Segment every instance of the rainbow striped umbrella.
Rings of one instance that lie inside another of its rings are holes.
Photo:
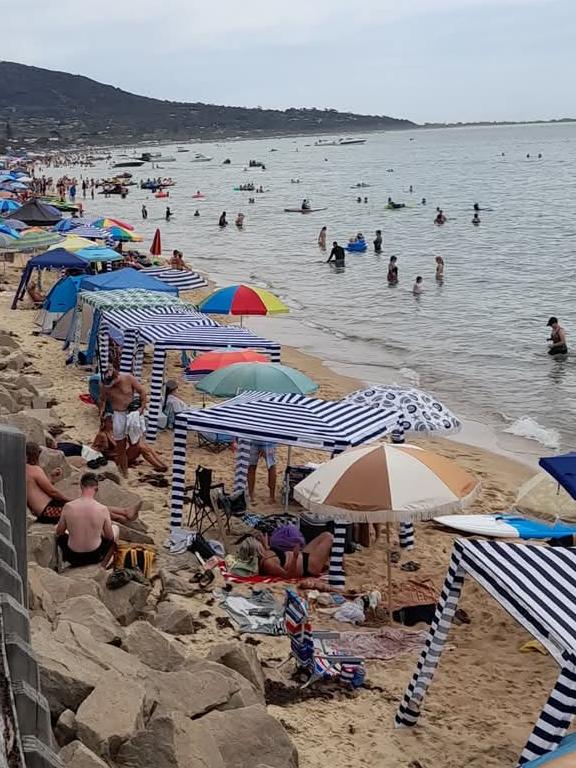
[[[252,286],[241,284],[220,289],[214,292],[200,303],[199,308],[201,312],[224,315],[228,314],[241,316],[277,314],[286,313],[290,310],[278,297],[266,290]]]
[[[90,221],[90,225],[95,227],[109,229],[115,227],[120,227],[126,230],[133,231],[134,227],[130,224],[123,221],[105,217],[102,217],[97,219]]]
[[[106,226],[106,230],[114,240],[125,242],[140,242],[143,238],[135,232],[120,226]]]

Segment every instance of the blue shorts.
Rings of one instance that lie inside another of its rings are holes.
[[[265,459],[267,468],[269,469],[276,465],[276,456],[275,452],[276,446],[274,443],[264,442],[251,442],[250,449],[250,453],[249,466],[257,466],[259,458],[262,455]]]

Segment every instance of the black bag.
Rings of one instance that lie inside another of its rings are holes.
[[[206,540],[201,534],[196,534],[192,543],[188,546],[188,550],[197,554],[205,561],[217,555],[217,554]]]

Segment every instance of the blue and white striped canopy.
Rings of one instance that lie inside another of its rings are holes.
[[[184,412],[177,416],[176,423],[190,430],[231,434],[236,437],[318,449],[339,451],[382,437],[397,426],[399,415],[397,410],[376,409],[342,401],[328,401],[296,394],[273,395],[269,393],[247,392],[220,405],[209,408]]]
[[[143,325],[162,326],[169,326],[173,333],[173,325],[179,325],[183,323],[189,326],[196,325],[215,327],[220,325],[205,314],[198,312],[185,305],[169,307],[137,308],[103,312],[103,319],[118,330],[139,330]]]
[[[181,291],[186,291],[193,290],[207,286],[207,282],[197,273],[192,271],[178,270],[165,267],[150,267],[141,271],[168,284],[176,287]]]

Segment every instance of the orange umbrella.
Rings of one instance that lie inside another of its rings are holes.
[[[236,363],[249,362],[269,362],[268,357],[253,350],[246,350],[235,350],[215,351],[204,353],[196,357],[188,366],[187,373],[199,378],[214,371]]]
[[[150,254],[154,256],[160,256],[162,251],[161,242],[161,235],[158,227],[155,232],[150,250]]]

